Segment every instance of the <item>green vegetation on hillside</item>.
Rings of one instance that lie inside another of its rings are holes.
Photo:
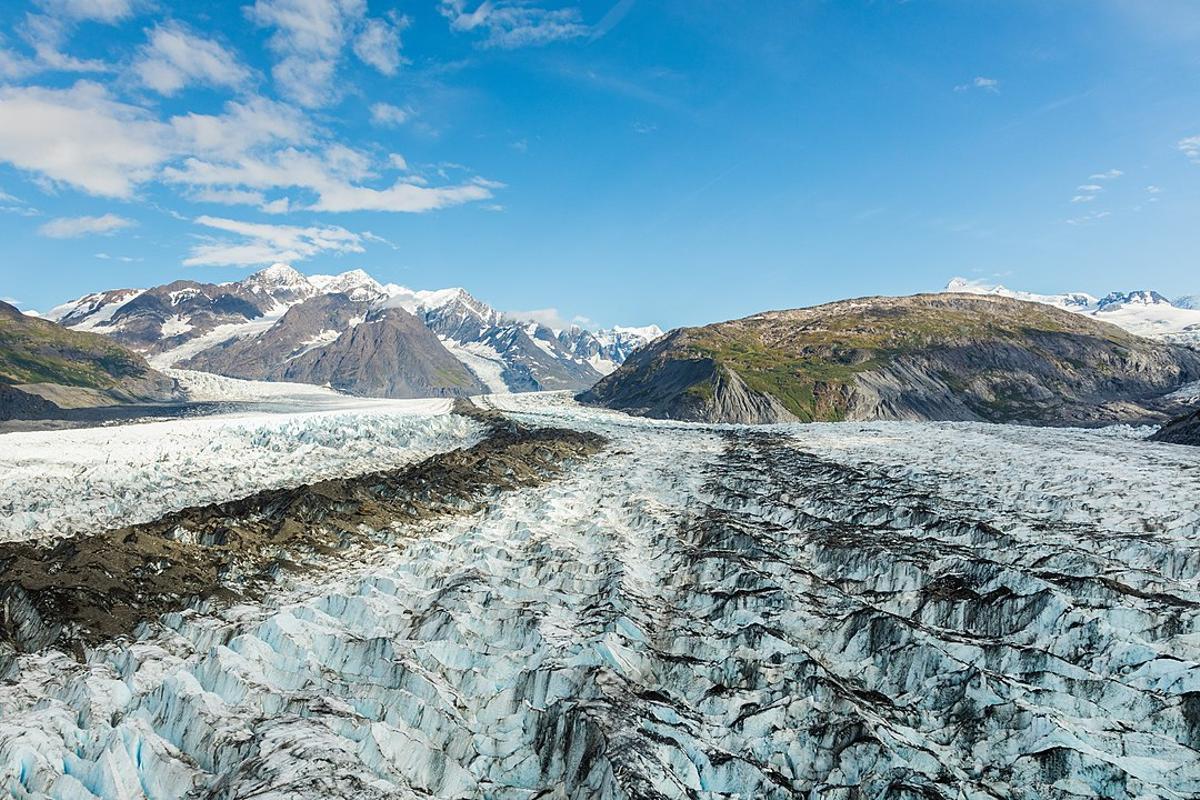
[[[942,305],[877,305],[860,307],[847,303],[843,309],[829,309],[816,320],[803,312],[772,313],[689,331],[686,341],[687,348],[737,373],[751,390],[772,396],[802,421],[837,421],[845,418],[847,391],[858,374],[881,369],[900,356],[967,341],[1008,342],[1028,347],[1036,335],[1070,333],[1091,321],[1061,318],[1064,312],[1031,304],[995,305],[986,313]],[[1094,334],[1118,356],[1126,355],[1131,335],[1114,327],[1097,325]],[[1019,405],[1018,398],[996,398],[1001,406]],[[1087,367],[1068,358],[1062,360],[1076,368]],[[704,397],[702,390],[688,391]]]
[[[122,378],[142,376],[146,371],[145,364],[139,357],[120,346],[97,335],[75,332],[48,321],[24,316],[14,310],[0,309],[0,384],[50,383],[98,389],[113,388]]]

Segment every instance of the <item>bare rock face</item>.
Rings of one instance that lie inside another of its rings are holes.
[[[256,336],[233,340],[201,352],[183,364],[186,368],[215,372],[233,377],[319,384],[362,396],[403,398],[481,394],[488,389],[413,315],[399,308],[372,310],[372,304],[340,293],[317,296],[291,307],[275,325]]]
[[[1177,418],[1164,425],[1158,432],[1151,436],[1151,440],[1170,443],[1200,446],[1200,408]]]
[[[50,419],[56,418],[60,414],[61,410],[57,405],[35,394],[28,393],[7,385],[0,384],[0,422],[15,420]]]
[[[412,315],[401,309],[392,308],[370,312],[364,321],[343,334],[332,344],[299,356],[271,375],[272,379],[321,384],[367,396],[397,397],[465,396],[487,392],[487,387],[458,360],[448,352],[435,335]]]
[[[1095,424],[1163,419],[1171,407],[1161,396],[1200,376],[1200,351],[1137,337],[1116,327],[1052,307],[1002,297],[941,294],[894,298],[867,298],[790,311],[769,312],[730,322],[676,331],[633,354],[621,368],[578,397],[583,402],[653,417],[730,423],[873,419],[986,421],[1049,424]]]

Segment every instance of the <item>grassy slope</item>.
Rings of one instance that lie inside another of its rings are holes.
[[[773,396],[801,420],[839,420],[845,416],[844,389],[852,384],[857,374],[882,368],[899,356],[966,341],[1007,342],[1029,348],[1032,335],[1081,333],[1106,341],[1116,353],[1138,346],[1136,338],[1122,330],[1054,309],[1031,304],[986,306],[990,313],[982,314],[976,309],[958,309],[937,302],[875,306],[847,303],[791,312],[775,312],[697,329],[686,336],[686,346],[697,355],[708,357],[736,372],[752,390]],[[703,397],[707,386],[696,386],[688,390]]]
[[[115,343],[99,335],[72,331],[49,321],[25,316],[9,306],[0,309],[0,384],[51,383],[104,390],[117,386],[122,379],[145,375],[148,367],[141,358]]]

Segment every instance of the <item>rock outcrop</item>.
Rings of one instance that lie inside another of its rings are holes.
[[[202,353],[183,364],[188,368],[205,370],[240,378],[286,381],[324,385],[356,395],[399,398],[461,396],[487,392],[487,387],[442,345],[438,338],[413,315],[399,308],[372,310],[369,304],[353,300],[344,294],[319,296],[291,308],[274,327],[256,337],[236,340]]]
[[[993,296],[940,294],[851,300],[805,309],[769,312],[729,322],[675,331],[633,354],[621,368],[578,397],[583,402],[653,417],[713,422],[750,423],[857,419],[993,421],[1045,424],[1087,424],[1164,419],[1172,405],[1161,396],[1200,376],[1200,351],[1140,338],[1116,327],[1046,305]]]
[[[1150,440],[1177,444],[1200,446],[1200,408],[1166,423],[1157,433],[1151,435]]]

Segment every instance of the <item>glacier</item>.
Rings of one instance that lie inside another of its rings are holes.
[[[1182,798],[1200,795],[1200,507],[1200,465],[1192,448],[1146,442],[1142,429],[1053,430],[970,423],[839,423],[798,426],[715,426],[640,419],[578,406],[563,395],[496,395],[478,401],[525,424],[559,426],[603,434],[610,445],[553,483],[501,494],[481,513],[417,523],[399,546],[333,557],[321,574],[293,576],[260,602],[209,603],[165,616],[134,637],[86,649],[81,658],[53,650],[11,655],[0,691],[0,789],[20,798],[428,798]]]
[[[378,400],[349,397],[315,386],[246,381],[176,370],[200,398],[225,390],[261,409],[132,425],[0,434],[0,541],[101,530],[155,519],[172,510],[242,496],[264,489],[286,488],[318,480],[401,466],[443,451],[472,444],[483,435],[482,425],[451,412],[451,400]]]

